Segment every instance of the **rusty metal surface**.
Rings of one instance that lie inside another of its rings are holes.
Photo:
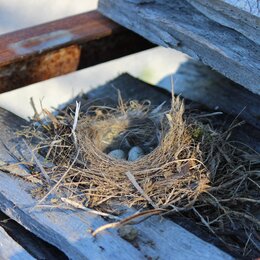
[[[40,55],[36,57],[29,59],[21,61],[16,62],[12,64],[7,65],[1,68],[0,73],[0,88],[1,92],[5,92],[10,90],[10,85],[13,89],[19,86],[24,86],[30,82],[32,83],[41,81],[57,76],[69,73],[73,71],[77,70],[79,62],[80,56],[80,49],[78,45],[74,45],[66,48],[62,48],[58,50],[52,51],[44,55]]]
[[[91,66],[126,55],[153,47],[155,46],[136,34],[126,29],[106,18],[94,10],[93,12],[81,14],[45,24],[0,36],[0,93],[8,91],[24,86]]]

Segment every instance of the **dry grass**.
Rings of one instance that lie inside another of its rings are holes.
[[[39,203],[43,202],[50,193],[59,192],[60,196],[80,207],[94,208],[110,214],[115,214],[116,210],[114,205],[119,202],[126,205],[144,209],[151,207],[168,213],[175,212],[181,212],[201,223],[217,236],[232,251],[236,251],[248,255],[258,251],[260,240],[259,236],[260,222],[253,214],[259,214],[260,180],[260,155],[246,146],[229,139],[233,125],[227,132],[220,132],[205,124],[194,115],[184,116],[184,104],[179,98],[174,98],[170,111],[153,110],[148,102],[141,104],[133,101],[124,105],[121,99],[117,108],[97,107],[90,107],[87,113],[74,113],[65,110],[55,117],[45,111],[45,116],[49,117],[49,123],[38,121],[39,126],[26,129],[22,134],[28,138],[36,137],[39,141],[34,150],[44,154],[46,160],[50,161],[56,166],[45,169],[53,185],[47,188],[47,194],[41,198]],[[108,152],[119,147],[127,151],[132,145],[140,145],[147,154],[137,161],[131,162],[115,159],[108,156]],[[43,179],[42,175],[38,173],[38,178]],[[229,238],[235,237],[236,241]]]

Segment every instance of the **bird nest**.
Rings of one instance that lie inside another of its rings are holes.
[[[58,193],[55,203],[59,205],[65,202],[77,207],[94,209],[108,217],[115,216],[117,212],[115,205],[119,203],[140,209],[149,209],[153,208],[153,212],[165,214],[177,212],[193,218],[204,225],[227,246],[231,252],[239,251],[246,255],[256,251],[259,238],[257,234],[260,228],[260,220],[254,217],[254,212],[259,202],[260,189],[259,178],[259,154],[241,143],[230,140],[230,135],[233,125],[227,130],[222,132],[212,128],[209,119],[206,124],[201,118],[206,118],[190,113],[184,115],[184,103],[178,98],[173,98],[170,110],[162,109],[162,105],[154,109],[148,101],[141,103],[133,101],[124,104],[121,100],[116,108],[100,106],[90,106],[86,112],[80,112],[80,107],[78,103],[73,113],[69,107],[55,116],[44,110],[47,121],[38,120],[36,124],[22,133],[28,140],[37,139],[37,144],[34,149],[45,157],[53,166],[44,167],[44,172],[35,170],[35,176],[42,181],[42,187],[35,192],[39,197],[39,204],[46,200],[50,194]],[[143,153],[133,161],[112,157],[110,152],[120,148],[126,155],[133,147],[139,147]],[[224,234],[230,233],[237,235],[236,242]]]

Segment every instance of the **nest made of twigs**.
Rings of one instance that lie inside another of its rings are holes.
[[[149,102],[140,103],[132,101],[128,103],[121,102],[117,108],[99,107],[90,107],[87,112],[72,114],[65,110],[59,115],[55,117],[49,115],[50,123],[41,123],[39,128],[30,128],[22,133],[27,137],[37,137],[40,141],[35,149],[43,153],[46,159],[51,161],[56,166],[45,169],[51,181],[55,183],[55,191],[59,191],[69,200],[79,202],[90,208],[98,208],[113,214],[113,205],[119,202],[125,205],[143,208],[151,207],[169,212],[186,212],[204,225],[233,251],[240,250],[246,255],[258,249],[259,238],[257,234],[260,228],[260,221],[253,216],[259,204],[260,187],[259,178],[259,154],[244,145],[229,139],[233,124],[228,131],[222,132],[212,128],[209,123],[204,124],[194,115],[184,115],[184,104],[179,98],[173,98],[171,109],[166,111],[159,108],[152,108]],[[128,151],[133,145],[138,145],[145,151],[145,155],[136,161],[118,160],[106,154],[116,148]],[[236,233],[242,239],[238,242],[228,240],[222,235],[223,231]],[[54,188],[50,188],[48,194],[54,192]],[[39,173],[38,178],[44,178]]]
[[[130,140],[136,138],[135,145],[145,146],[158,144],[156,148],[135,162],[129,162],[125,160],[118,160],[111,157],[104,153],[100,148],[102,141],[97,144],[97,139],[92,134],[93,128],[93,122],[84,120],[78,124],[78,134],[79,148],[81,151],[81,160],[86,170],[84,174],[85,178],[91,180],[92,189],[87,196],[91,207],[100,205],[100,201],[112,201],[112,199],[116,199],[130,206],[137,205],[144,207],[150,204],[157,208],[168,208],[172,205],[179,206],[178,200],[186,204],[191,203],[205,186],[208,181],[208,171],[202,162],[202,158],[199,149],[192,139],[188,129],[182,119],[183,106],[178,100],[174,109],[165,115],[157,115],[135,111],[117,112],[112,120],[110,114],[108,120],[105,118],[94,124],[102,124],[113,123],[116,121],[115,125],[121,125],[125,129],[121,129],[121,136],[117,135],[115,143],[123,144],[128,136]],[[140,188],[133,184],[133,180],[137,183]],[[132,182],[128,179],[132,176]],[[134,122],[139,122],[136,126]],[[109,126],[113,129],[113,125]],[[110,143],[114,144],[114,140]]]

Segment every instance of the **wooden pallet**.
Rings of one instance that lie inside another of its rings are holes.
[[[31,195],[30,190],[36,185],[25,181],[18,176],[29,174],[23,168],[15,167],[0,171],[0,210],[41,239],[51,244],[64,255],[60,258],[85,259],[148,259],[233,259],[229,255],[212,245],[202,240],[168,219],[155,217],[136,225],[139,233],[137,243],[132,244],[121,238],[115,230],[108,230],[94,238],[90,231],[108,222],[103,218],[81,210],[46,208],[34,208],[37,202]],[[90,12],[16,32],[0,36],[0,92],[9,91],[30,84],[67,73],[155,46],[143,38],[106,18],[97,12]],[[0,129],[1,133],[0,154],[0,165],[10,162],[17,162],[17,158],[23,156],[30,160],[31,156],[21,139],[17,138],[15,132],[20,129],[22,125],[27,125],[26,121],[3,109],[0,109]],[[102,98],[106,95],[111,99],[115,87],[121,90],[123,98],[150,99],[161,102],[170,98],[167,94],[129,76],[125,75],[87,94],[90,99]],[[31,259],[27,252],[4,231],[0,228],[0,238],[5,238],[0,247],[0,256],[4,259],[12,258],[23,259]],[[42,257],[28,246],[28,250],[32,256],[38,259]],[[257,116],[249,117],[250,113],[244,116],[251,119],[250,123],[255,122]],[[249,138],[249,145],[256,142],[251,134]],[[207,106],[216,98],[213,94],[211,99],[206,102]],[[185,84],[193,86],[194,82],[189,80]],[[250,106],[256,108],[259,98],[256,103]],[[9,245],[13,251],[5,250]],[[246,94],[244,100],[250,99]],[[114,98],[118,98],[115,92]],[[9,155],[14,153],[16,157]],[[240,96],[235,97],[238,101]]]
[[[202,240],[166,218],[154,217],[136,226],[139,233],[135,246],[120,237],[115,230],[106,231],[94,238],[90,232],[96,228],[107,223],[104,219],[84,211],[49,208],[33,209],[37,202],[31,195],[29,191],[35,186],[17,177],[14,170],[9,173],[0,173],[0,208],[3,212],[39,237],[55,246],[63,252],[70,258],[75,259],[115,259],[119,257],[122,259],[143,259],[147,258],[158,259],[168,259],[169,256],[174,255],[174,259],[232,259],[228,255],[214,246]],[[141,100],[147,97],[148,93],[150,100],[157,100],[158,104],[165,100],[169,100],[170,96],[155,89],[144,83],[129,76],[125,75],[88,94],[88,98],[95,99],[107,97],[117,103],[117,93],[113,87],[123,90],[127,84],[128,90],[122,92],[123,98],[136,98]],[[1,109],[0,114],[1,125],[2,140],[6,146],[0,145],[0,157],[2,162],[13,162],[16,160],[9,155],[5,147],[9,147],[14,154],[18,157],[22,155],[28,159],[30,155],[23,142],[14,134],[18,129],[27,122],[7,111]],[[22,175],[22,169],[17,173]]]

